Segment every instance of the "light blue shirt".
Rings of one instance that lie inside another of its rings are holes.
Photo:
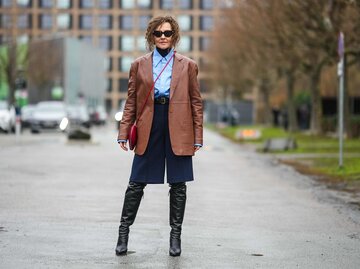
[[[172,74],[173,60],[174,59],[172,59],[162,73],[158,80],[156,81],[155,85],[154,94],[155,98],[162,97],[168,97],[169,99],[170,91],[170,87]],[[155,80],[162,70],[168,61],[172,56],[174,52],[173,48],[164,58],[156,49],[156,47],[153,53],[153,78],[154,82]]]

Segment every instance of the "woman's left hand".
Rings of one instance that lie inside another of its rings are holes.
[[[194,146],[194,152],[196,152],[202,147],[199,146]]]

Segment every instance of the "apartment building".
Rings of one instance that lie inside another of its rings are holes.
[[[107,72],[106,107],[109,112],[117,110],[122,100],[126,99],[129,67],[131,62],[137,57],[146,53],[144,34],[149,20],[154,16],[167,14],[177,17],[182,32],[181,41],[177,51],[193,59],[199,63],[200,69],[199,79],[202,93],[205,99],[208,98],[208,90],[206,84],[207,75],[202,68],[206,62],[205,52],[211,41],[212,31],[216,22],[219,18],[219,9],[231,7],[232,0],[0,0],[0,43],[5,43],[11,37],[15,37],[21,42],[28,42],[34,39],[48,38],[62,36],[68,36],[75,37],[96,47],[102,48],[106,52],[107,58],[105,65]]]

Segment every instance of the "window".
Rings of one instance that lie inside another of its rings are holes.
[[[129,36],[125,35],[120,37],[120,43],[119,41],[120,47],[119,49],[122,51],[133,51],[135,46],[135,40],[133,36]]]
[[[31,15],[27,14],[20,14],[22,15],[18,15],[17,20],[17,27],[21,29],[25,29],[30,28],[31,22]]]
[[[100,36],[99,39],[99,47],[105,50],[110,51],[112,48],[112,37],[110,36]]]
[[[200,50],[203,51],[207,50],[209,48],[211,39],[209,38],[211,37],[200,37]]]
[[[128,90],[128,79],[122,78],[120,79],[119,80],[118,86],[119,84],[118,91],[121,92],[127,92]]]
[[[29,0],[17,0],[17,2],[18,6],[25,7],[30,7],[31,5],[31,1]]]
[[[93,16],[89,15],[80,15],[79,26],[80,29],[92,29],[93,27]]]
[[[100,15],[98,18],[98,28],[103,29],[111,29],[112,25],[112,16],[110,15]]]
[[[179,51],[185,52],[188,52],[192,50],[192,38],[189,36],[182,36],[181,40],[180,38]]]
[[[11,7],[12,5],[12,1],[14,0],[4,0],[0,1],[1,6],[4,7]]]
[[[219,2],[220,8],[230,8],[234,7],[234,0],[224,0]]]
[[[112,109],[112,100],[110,99],[106,99],[105,102],[106,111],[109,113]]]
[[[0,14],[1,18],[1,28],[10,28],[12,24],[11,16],[10,15]]]
[[[112,79],[110,78],[108,78],[107,87],[107,92],[109,92],[109,94],[112,90]]]
[[[214,25],[214,21],[212,16],[200,16],[200,28],[201,30],[205,30],[208,31],[213,29]]]
[[[57,7],[62,9],[66,9],[71,8],[71,0],[58,0],[57,3]]]
[[[99,2],[99,8],[103,9],[107,9],[112,8],[112,0],[98,0]]]
[[[131,9],[135,7],[135,0],[120,0],[120,7],[124,9]]]
[[[39,15],[39,28],[44,29],[48,29],[52,28],[53,24],[53,20],[52,15],[48,14],[43,14]]]
[[[91,45],[93,44],[93,37],[91,36],[87,36],[87,35],[85,36],[80,36],[80,39],[84,42]]]
[[[29,36],[27,35],[21,35],[17,37],[17,43],[20,44],[25,44],[29,42]]]
[[[174,1],[172,0],[161,0],[160,5],[161,8],[164,9],[172,9],[174,6]]]
[[[80,8],[93,8],[94,6],[94,0],[82,0],[78,1],[80,2]]]
[[[54,0],[40,0],[40,4],[39,2],[41,8],[49,8],[53,7],[54,3]]]
[[[136,38],[137,48],[140,51],[146,51],[146,41],[144,37],[143,36],[139,36]]]
[[[120,29],[126,30],[130,30],[133,29],[134,25],[133,20],[133,16],[126,15],[124,16],[120,16]]]
[[[192,9],[192,0],[179,0],[179,7],[182,9]]]
[[[139,8],[144,9],[150,9],[152,6],[152,0],[138,0],[137,3]]]
[[[57,24],[58,28],[63,29],[69,29],[71,26],[71,16],[68,14],[58,14],[57,17]]]
[[[112,70],[112,58],[110,57],[108,58],[106,58],[105,61],[105,70],[110,71]]]
[[[150,20],[150,16],[144,15],[140,16],[139,17],[139,28],[142,30],[146,30],[148,25],[148,23]]]
[[[131,62],[132,63],[134,59],[133,58],[128,56],[124,56],[124,57],[119,58],[119,70],[122,72],[129,72],[131,66]]]
[[[192,30],[192,17],[187,15],[181,15],[179,16],[178,17],[178,21],[180,29],[184,31],[188,31]]]
[[[214,6],[214,0],[201,0],[200,3],[200,8],[203,9],[212,9]]]
[[[207,58],[203,57],[202,56],[199,60],[199,66],[200,70],[207,70],[210,64],[209,60]]]

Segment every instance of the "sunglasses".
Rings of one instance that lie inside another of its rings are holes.
[[[153,31],[153,35],[156,37],[160,38],[163,34],[166,37],[171,37],[174,33],[175,32],[171,30],[167,30],[163,32],[161,31],[159,31],[155,30],[157,31]]]

